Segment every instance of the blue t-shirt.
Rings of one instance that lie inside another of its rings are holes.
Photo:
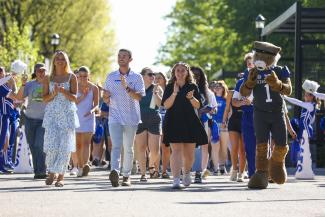
[[[226,99],[220,96],[216,96],[217,106],[217,113],[213,115],[213,119],[218,123],[222,123],[222,122],[224,111],[226,107]]]

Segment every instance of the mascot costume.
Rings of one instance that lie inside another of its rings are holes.
[[[287,130],[285,122],[285,117],[283,108],[284,104],[282,95],[290,95],[292,91],[290,77],[290,73],[287,67],[281,67],[276,65],[280,55],[281,48],[270,43],[255,41],[253,45],[253,60],[255,67],[249,70],[249,72],[240,88],[240,95],[249,96],[253,90],[254,101],[253,99],[254,113],[254,125],[256,137],[256,160],[255,158],[256,172],[250,179],[247,187],[257,189],[267,189],[269,176],[276,184],[281,184],[285,183],[287,176],[285,165],[285,158],[288,152],[287,137]],[[270,133],[275,144],[270,161],[268,158],[268,152],[269,148],[268,144]]]

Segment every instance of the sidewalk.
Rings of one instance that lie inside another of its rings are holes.
[[[63,188],[58,188],[45,186],[44,180],[34,181],[31,174],[0,175],[0,202],[1,206],[0,217],[20,216],[25,217],[55,217],[64,216],[75,217],[93,216],[98,217],[105,216],[168,217],[202,217],[215,217],[219,216],[226,217],[248,217],[280,217],[284,216],[305,217],[325,217],[325,169],[316,169],[316,180],[297,181],[290,175],[288,182],[284,185],[271,184],[267,190],[248,190],[247,181],[243,183],[229,182],[229,176],[210,176],[205,184],[194,184],[188,189],[177,191],[171,189],[171,180],[148,180],[148,183],[139,183],[139,176],[132,176],[133,184],[131,188],[126,187],[112,188],[108,180],[108,172],[98,170],[90,172],[90,176],[83,178],[67,177]]]

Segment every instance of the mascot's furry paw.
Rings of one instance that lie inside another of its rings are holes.
[[[286,155],[288,152],[288,146],[275,146],[272,155],[269,166],[270,177],[275,183],[279,184],[283,184],[286,182],[287,178],[287,174],[285,164],[285,159]]]
[[[257,78],[258,72],[256,68],[251,68],[253,69],[250,69],[248,77],[246,82],[245,83],[245,84],[248,88],[253,89],[255,86],[257,82]]]
[[[256,171],[255,173],[250,179],[248,183],[248,188],[253,189],[266,189],[268,185],[269,181],[268,176],[268,172],[264,171]]]
[[[270,86],[271,90],[278,92],[280,92],[282,88],[282,81],[278,79],[278,78],[275,72],[273,70],[270,75],[267,75],[265,79],[266,83]]]

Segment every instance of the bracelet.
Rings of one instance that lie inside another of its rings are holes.
[[[194,99],[193,95],[189,100],[193,100]]]
[[[126,90],[128,94],[131,90],[127,85]]]

